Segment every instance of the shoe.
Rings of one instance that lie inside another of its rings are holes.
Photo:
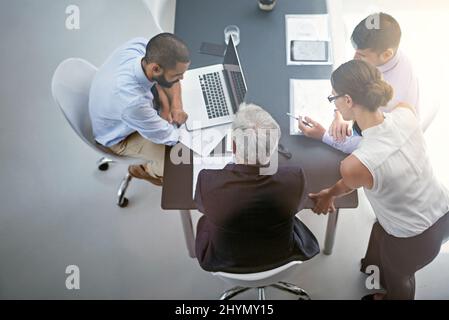
[[[153,177],[147,172],[146,171],[144,165],[129,165],[128,170],[129,174],[134,178],[141,179],[145,180],[157,186],[161,186],[163,185],[163,181],[162,177],[156,177],[158,178]]]
[[[375,295],[378,293],[373,293],[375,294],[369,294],[362,297],[361,300],[368,301],[379,301],[383,299],[378,300],[380,299],[375,299]]]

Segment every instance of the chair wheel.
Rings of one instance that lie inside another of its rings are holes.
[[[127,206],[129,202],[129,201],[125,196],[118,204],[119,207],[123,208]]]
[[[104,171],[108,170],[109,166],[109,164],[107,163],[102,163],[102,164],[98,166],[98,168],[100,171]]]
[[[300,294],[298,298],[298,300],[304,300],[302,301],[307,300],[311,300],[310,296],[307,294]]]

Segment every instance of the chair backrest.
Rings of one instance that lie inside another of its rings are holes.
[[[164,8],[164,4],[168,1],[166,0],[142,0],[142,1],[149,11],[152,16],[153,19],[156,26],[159,30],[159,32],[163,32],[163,27],[162,29],[161,22]]]
[[[288,276],[294,270],[296,266],[302,263],[302,261],[294,260],[276,268],[262,272],[242,274],[238,274],[223,272],[213,272],[212,274],[234,285],[237,285],[245,287],[256,287],[267,286],[276,283],[280,281],[285,280]]]
[[[92,130],[92,126],[89,114],[89,92],[93,78],[97,71],[97,68],[85,60],[78,58],[69,58],[60,63],[53,76],[51,87],[53,98],[76,133],[87,143],[92,147],[97,149]]]
[[[174,32],[174,19],[176,3],[176,0],[141,0],[152,16],[154,24],[156,28],[156,33],[167,32]],[[153,30],[151,26],[149,30]]]

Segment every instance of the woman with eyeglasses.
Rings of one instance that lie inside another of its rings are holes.
[[[331,77],[333,95],[329,97],[345,120],[352,120],[358,123],[362,134],[361,141],[357,149],[341,162],[340,172],[342,177],[336,184],[315,194],[308,194],[315,202],[314,212],[320,214],[335,212],[334,200],[362,186],[378,220],[373,225],[365,257],[362,261],[361,270],[364,273],[368,266],[378,266],[380,273],[380,282],[386,292],[366,296],[361,299],[414,299],[415,291],[415,272],[430,263],[439,253],[442,243],[449,238],[449,192],[436,178],[426,153],[425,141],[413,108],[404,104],[399,104],[391,113],[383,114],[378,107],[386,105],[393,95],[392,87],[382,79],[380,72],[368,63],[358,60],[352,60],[342,65],[334,71]],[[299,121],[299,129],[304,130],[311,129]],[[311,119],[305,118],[314,127],[319,125]]]

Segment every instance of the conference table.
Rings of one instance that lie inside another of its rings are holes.
[[[281,127],[282,135],[280,142],[293,155],[289,160],[280,154],[279,165],[299,165],[304,169],[309,192],[317,192],[332,185],[340,179],[339,167],[341,161],[346,155],[322,143],[300,135],[289,135],[290,119],[285,115],[289,110],[290,89],[289,84],[290,79],[329,79],[333,66],[323,65],[292,66],[286,64],[285,41],[285,14],[326,14],[326,0],[311,0],[278,1],[273,11],[267,12],[259,10],[256,0],[178,0],[176,5],[175,34],[186,42],[191,52],[191,69],[209,65],[222,63],[223,57],[199,53],[202,42],[224,44],[224,28],[228,25],[237,25],[240,30],[240,43],[237,48],[248,88],[245,101],[260,105],[271,114]],[[191,213],[196,207],[192,197],[193,153],[183,145],[173,147],[191,161],[187,163],[175,164],[170,159],[171,147],[166,147],[164,177],[161,206],[165,210],[179,210],[189,257],[195,258],[195,239]],[[328,214],[327,226],[323,253],[331,255],[334,243],[337,223],[341,208],[356,208],[358,204],[357,191],[336,200],[337,213]],[[313,202],[309,198],[304,208],[313,208]]]

